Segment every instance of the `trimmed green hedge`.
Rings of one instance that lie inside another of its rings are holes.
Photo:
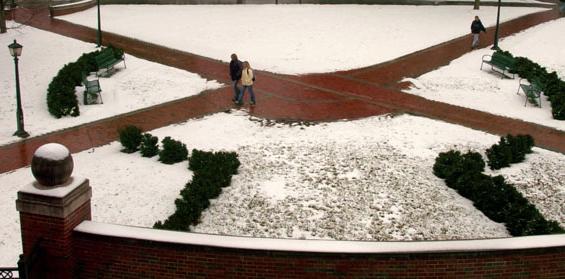
[[[510,184],[506,183],[502,176],[491,177],[482,173],[485,165],[481,155],[475,152],[468,152],[464,154],[454,150],[443,153],[439,153],[433,168],[435,176],[445,179],[447,186],[456,190],[460,195],[473,201],[474,206],[495,222],[504,222],[511,235],[518,236],[563,233],[565,232],[556,221],[547,221],[535,207]]]
[[[211,199],[218,197],[222,188],[230,185],[232,175],[237,174],[237,170],[240,164],[237,154],[233,152],[206,152],[197,150],[193,150],[189,162],[189,167],[194,173],[192,181],[186,184],[185,188],[180,193],[181,197],[175,201],[176,211],[163,222],[159,221],[154,224],[154,228],[181,231],[189,231],[191,225],[197,224],[200,218],[202,211],[208,207]]]
[[[516,62],[510,72],[517,74],[522,78],[524,78],[531,82],[535,80],[539,80],[543,88],[541,88],[543,92],[548,98],[551,104],[553,118],[559,120],[565,120],[565,81],[560,79],[555,71],[548,73],[547,69],[525,57],[515,57]],[[499,51],[503,54],[512,57],[514,57],[509,51]]]
[[[185,144],[179,141],[175,140],[170,137],[165,137],[162,141],[162,149],[159,153],[159,161],[165,164],[172,164],[180,162],[186,160],[188,156],[188,152],[187,148]]]
[[[119,130],[119,138],[121,143],[124,149],[120,150],[125,153],[133,153],[137,151],[142,141],[142,134],[141,130],[137,127],[132,125],[127,125]]]
[[[532,153],[532,148],[534,145],[534,139],[529,135],[518,135],[516,136],[508,135],[505,137],[501,137],[499,143],[492,146],[485,151],[488,159],[488,165],[492,170],[499,169],[510,166],[510,164],[517,163],[524,161],[526,154]]]
[[[82,77],[83,73],[90,73],[98,70],[95,60],[95,56],[100,52],[98,50],[93,52],[83,54],[74,62],[64,65],[50,83],[47,90],[47,104],[49,113],[55,117],[58,118],[69,115],[75,117],[80,115],[80,112],[75,92],[75,87],[81,85]],[[123,55],[123,50],[110,46],[107,48],[111,49],[116,57]]]
[[[158,137],[154,136],[149,133],[144,133],[146,134],[143,134],[140,146],[140,152],[143,157],[152,157],[158,154],[159,153],[158,142]]]

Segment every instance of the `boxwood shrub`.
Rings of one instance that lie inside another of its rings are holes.
[[[149,133],[146,133],[142,135],[140,146],[140,152],[143,157],[152,157],[158,154],[159,153],[158,142],[158,137],[154,136]]]
[[[511,235],[518,236],[548,234],[565,232],[555,221],[547,221],[534,206],[525,198],[510,184],[506,183],[502,176],[491,177],[482,173],[485,164],[480,154],[473,152],[468,152],[462,155],[459,151],[451,151],[439,154],[433,167],[435,175],[446,180],[446,184],[457,191],[461,195],[473,201],[475,207],[480,210],[488,217],[494,221],[504,223]]]
[[[456,186],[454,184],[459,177],[467,172],[480,172],[484,171],[485,163],[480,154],[475,152],[468,152],[463,155],[458,151],[451,150],[447,152],[439,154],[433,167],[434,174],[439,177],[445,179],[447,184],[451,187]]]
[[[142,141],[142,134],[141,130],[137,127],[132,125],[127,125],[119,130],[119,138],[121,143],[124,149],[120,150],[125,153],[132,153],[137,151]]]
[[[510,164],[517,163],[524,161],[526,154],[532,153],[532,148],[534,145],[534,139],[529,135],[519,135],[515,136],[511,135],[507,135],[506,137],[501,137],[499,143],[496,144],[487,149],[486,152],[489,167],[494,170],[510,166]]]
[[[170,137],[165,137],[162,141],[162,149],[159,153],[159,161],[166,164],[172,164],[186,160],[188,156],[188,152],[187,148],[185,144],[179,141],[175,140]]]
[[[180,197],[175,201],[176,211],[163,222],[159,221],[154,224],[154,228],[182,231],[189,231],[191,225],[197,224],[201,216],[201,212],[207,208],[210,204],[209,200],[218,197],[222,188],[230,185],[232,175],[236,174],[240,163],[235,152],[206,152],[197,150],[193,150],[189,162],[189,167],[194,173],[192,181],[188,182],[185,187],[180,193]]]

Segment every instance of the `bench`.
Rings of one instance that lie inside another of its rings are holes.
[[[515,74],[510,72],[514,65],[516,61],[512,57],[502,54],[498,52],[495,52],[491,55],[483,55],[482,59],[481,68],[482,69],[484,63],[491,65],[491,70],[501,74],[501,78],[504,78],[505,76],[510,77],[514,80]]]
[[[101,89],[98,79],[89,79],[89,77],[83,74],[82,81],[82,82],[85,87],[84,95],[83,96],[83,100],[85,105],[96,104],[102,104],[103,102],[101,94],[100,95]]]
[[[113,70],[114,65],[118,64],[120,61],[124,62],[124,68],[126,68],[125,60],[125,56],[121,55],[123,56],[120,58],[116,58],[112,50],[108,48],[104,48],[106,49],[101,50],[99,54],[95,56],[95,60],[96,64],[97,65],[99,70],[98,69],[97,76],[101,70],[105,70],[107,77],[110,73],[111,75],[111,70]]]
[[[541,95],[543,86],[539,79],[534,79],[528,84],[522,83],[522,79],[520,79],[519,85],[517,93],[518,95],[521,88],[524,93],[526,98],[526,100],[524,106],[526,106],[528,101],[533,104],[540,107],[541,109]]]

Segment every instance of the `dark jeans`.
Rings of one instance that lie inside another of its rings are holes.
[[[251,99],[251,103],[255,103],[255,96],[254,94],[252,85],[250,86],[243,86],[243,88],[240,94],[239,93],[239,98],[237,99],[238,103],[242,103],[243,101],[243,99],[246,89],[249,89],[250,99]]]
[[[238,100],[239,95],[241,90],[240,89],[237,84],[238,84],[238,80],[234,80],[236,81],[232,81],[233,88],[234,92],[234,95],[233,100]]]

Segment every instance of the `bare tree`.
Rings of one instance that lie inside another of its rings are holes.
[[[474,3],[474,8],[472,9],[476,10],[479,10],[480,8],[480,0],[475,0]]]
[[[4,9],[5,5],[4,0],[0,0],[0,33],[6,33],[7,31],[6,26],[5,13]]]

